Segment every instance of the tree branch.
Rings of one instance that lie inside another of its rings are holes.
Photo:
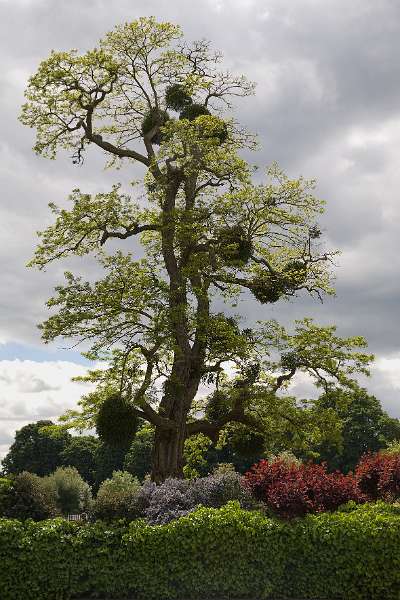
[[[145,231],[159,231],[161,226],[148,224],[142,225],[135,224],[131,227],[126,229],[125,233],[122,233],[114,231],[108,231],[104,229],[102,236],[100,240],[100,245],[104,245],[106,241],[110,238],[126,239],[132,236],[137,235]]]

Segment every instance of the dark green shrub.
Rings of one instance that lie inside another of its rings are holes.
[[[230,437],[230,443],[234,451],[238,454],[244,457],[253,457],[258,455],[262,455],[265,447],[265,438],[262,434],[243,425],[237,425],[234,429]]]
[[[123,470],[124,461],[127,450],[127,447],[120,447],[110,446],[102,442],[96,451],[95,456],[95,482],[93,486],[93,491],[96,493],[100,485],[106,479],[111,478],[114,471]]]
[[[11,479],[0,477],[0,517],[4,516],[10,502],[10,496],[12,483]]]
[[[96,419],[96,431],[102,441],[113,447],[128,448],[136,433],[138,426],[138,419],[134,407],[127,402],[120,394],[112,394],[103,402],[99,409]]]
[[[54,488],[50,488],[45,484],[44,480],[35,474],[24,472],[14,478],[9,494],[8,503],[4,514],[8,517],[24,520],[26,519],[43,520],[55,516],[57,512],[56,496]]]
[[[400,509],[382,504],[366,505],[341,512],[312,515],[288,523],[266,517],[258,512],[241,510],[236,502],[219,509],[201,508],[178,520],[163,526],[151,526],[141,521],[134,521],[130,525],[98,523],[79,526],[58,519],[39,523],[0,519],[0,599],[5,600],[45,600],[68,599],[72,597],[134,598],[138,600],[195,600],[217,598],[243,599],[350,600],[398,600],[400,587]]]

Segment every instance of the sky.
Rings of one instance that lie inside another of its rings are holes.
[[[0,161],[1,200],[0,204],[1,268],[0,318],[0,457],[6,453],[17,429],[40,418],[55,418],[67,408],[73,407],[88,385],[69,381],[73,376],[83,374],[89,366],[77,349],[67,349],[64,341],[44,346],[37,325],[48,315],[45,303],[67,267],[90,275],[91,261],[78,259],[50,266],[45,273],[25,268],[37,242],[36,233],[52,223],[48,202],[62,203],[76,186],[87,192],[105,191],[118,181],[130,182],[139,172],[104,170],[101,153],[91,152],[82,166],[73,165],[68,155],[61,155],[53,162],[33,154],[34,133],[17,121],[27,79],[52,49],[88,51],[113,26],[147,15],[181,24],[188,40],[206,38],[224,53],[226,67],[257,82],[256,96],[238,101],[235,118],[259,135],[260,149],[250,158],[263,169],[274,160],[292,177],[316,178],[318,195],[328,202],[322,223],[328,246],[342,251],[335,270],[337,295],[321,304],[306,297],[268,307],[258,307],[246,300],[239,306],[244,317],[275,318],[286,324],[308,315],[323,324],[336,324],[340,336],[363,335],[368,341],[370,351],[377,355],[370,380],[362,383],[379,398],[389,414],[400,418],[400,321],[398,317],[400,289],[400,254],[399,249],[400,205],[398,195],[400,184],[400,3],[396,0],[200,0],[191,3],[186,0],[107,0],[0,0],[0,112],[1,116]],[[306,389],[301,380],[293,390],[300,394]]]

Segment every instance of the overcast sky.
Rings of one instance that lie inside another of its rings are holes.
[[[188,39],[207,38],[224,53],[227,67],[257,82],[256,96],[239,101],[236,118],[260,136],[261,147],[252,160],[262,167],[275,160],[291,175],[318,179],[318,194],[328,202],[323,224],[329,245],[342,251],[336,272],[337,297],[320,305],[305,298],[257,310],[257,316],[288,322],[309,315],[324,323],[337,323],[340,335],[364,335],[378,359],[367,388],[378,396],[390,414],[400,417],[400,325],[398,314],[400,288],[400,258],[399,247],[400,205],[398,196],[400,187],[400,3],[396,0],[201,0],[192,3],[187,0],[83,0],[0,0],[0,54],[1,106],[0,167],[1,189],[0,224],[1,239],[0,384],[0,456],[5,453],[18,427],[40,418],[56,418],[65,408],[73,406],[85,388],[69,381],[70,377],[84,372],[86,366],[78,352],[42,344],[36,325],[46,316],[45,301],[61,278],[65,265],[54,265],[44,274],[24,268],[36,243],[35,232],[51,222],[48,202],[61,203],[75,186],[87,191],[106,190],[119,179],[132,180],[132,172],[103,171],[103,157],[93,151],[81,167],[73,165],[69,157],[60,155],[55,162],[36,157],[31,150],[35,133],[19,124],[17,118],[28,78],[51,50],[90,49],[112,26],[147,14],[181,24]],[[255,303],[244,302],[240,310],[254,315]],[[77,269],[81,261],[72,262]]]

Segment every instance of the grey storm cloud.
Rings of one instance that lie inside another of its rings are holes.
[[[238,101],[236,118],[260,136],[260,151],[249,158],[262,167],[275,160],[291,175],[318,179],[317,193],[327,201],[327,211],[321,222],[329,246],[343,250],[336,271],[337,296],[321,305],[304,296],[266,309],[245,298],[239,310],[253,319],[275,318],[286,323],[308,314],[323,323],[337,323],[341,335],[365,335],[373,352],[383,357],[399,352],[400,322],[398,318],[400,287],[399,233],[400,217],[398,164],[400,141],[400,3],[393,0],[295,0],[203,0],[193,4],[185,0],[141,1],[70,0],[0,0],[0,68],[2,131],[0,143],[0,166],[2,197],[0,213],[2,293],[0,299],[0,338],[39,345],[39,334],[34,325],[46,317],[45,302],[65,269],[75,267],[89,276],[96,272],[88,259],[50,266],[45,274],[25,269],[35,244],[35,232],[51,222],[47,202],[61,203],[75,186],[87,191],[105,190],[120,179],[125,185],[142,171],[130,166],[119,172],[103,171],[103,158],[99,152],[90,152],[83,167],[74,166],[68,156],[60,155],[55,162],[36,157],[31,150],[34,134],[16,122],[27,78],[52,49],[89,49],[114,25],[146,14],[180,23],[189,39],[207,38],[223,51],[227,66],[257,82],[256,96]],[[395,394],[379,383],[381,399],[395,406]]]

